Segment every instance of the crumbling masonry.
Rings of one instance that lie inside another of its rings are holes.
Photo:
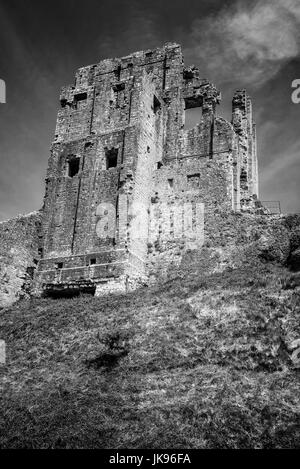
[[[131,288],[139,282],[149,280],[168,263],[176,261],[183,249],[203,245],[203,233],[208,237],[220,228],[218,224],[223,215],[238,211],[251,211],[258,195],[258,180],[255,125],[252,119],[251,100],[244,90],[236,92],[233,98],[232,123],[216,115],[216,108],[220,101],[220,93],[213,84],[202,78],[197,68],[184,66],[181,48],[176,44],[167,44],[163,47],[153,50],[137,52],[123,58],[104,60],[97,64],[81,68],[76,72],[75,84],[62,88],[55,135],[48,166],[43,210],[41,258],[35,276],[35,293],[58,294],[65,291],[91,291],[100,294],[110,291]],[[199,122],[194,128],[185,131],[185,110],[200,107]]]

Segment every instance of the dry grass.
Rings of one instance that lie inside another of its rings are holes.
[[[172,278],[159,287],[139,290],[133,293],[105,298],[82,297],[62,300],[43,299],[21,302],[2,312],[0,318],[1,338],[7,341],[7,365],[0,370],[1,401],[0,424],[0,448],[286,448],[299,448],[299,373],[290,359],[289,343],[300,337],[299,292],[289,286],[289,272],[277,265],[257,263],[221,273],[199,274],[199,258],[187,258],[181,267],[172,273]]]

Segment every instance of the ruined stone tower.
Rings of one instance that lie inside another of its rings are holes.
[[[258,193],[256,138],[250,99],[244,90],[237,92],[233,99],[233,113],[232,124],[215,114],[221,95],[214,85],[201,77],[198,68],[185,68],[180,45],[167,44],[162,48],[134,53],[123,58],[103,60],[98,64],[80,68],[76,74],[75,83],[62,89],[55,134],[48,166],[43,210],[41,259],[35,276],[36,291],[52,294],[63,291],[95,291],[99,294],[116,289],[124,289],[155,274],[158,267],[174,260],[192,239],[195,247],[203,245],[203,232],[207,237],[215,230],[221,214],[242,210],[250,210]],[[197,126],[185,131],[185,110],[199,107],[202,111]]]

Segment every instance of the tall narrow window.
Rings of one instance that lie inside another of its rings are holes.
[[[72,178],[73,177],[78,174],[80,167],[80,157],[73,157],[69,159],[68,164],[68,176]]]
[[[106,152],[106,169],[108,169],[113,168],[117,166],[118,154],[118,149],[114,148],[111,149],[107,149]]]
[[[247,189],[248,187],[248,178],[247,173],[245,169],[243,169],[241,170],[240,179],[240,184],[242,188],[243,189]]]
[[[121,65],[119,65],[114,71],[114,73],[116,77],[116,78],[119,82],[121,74]]]
[[[153,110],[155,114],[160,110],[161,106],[161,104],[157,97],[154,94],[153,101]]]

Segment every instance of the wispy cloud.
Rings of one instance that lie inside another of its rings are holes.
[[[211,77],[218,77],[218,82],[231,82],[233,76],[244,85],[258,86],[273,78],[285,63],[299,54],[300,50],[300,0],[259,0],[252,2],[239,0],[233,6],[221,9],[216,15],[194,20],[190,35],[190,43],[185,55],[205,64],[206,73]]]
[[[99,44],[102,57],[111,57],[112,51],[118,50],[118,54],[125,55],[135,51],[161,46],[161,32],[157,26],[157,13],[137,0],[125,0],[127,18],[118,30],[117,37],[110,33],[104,36],[100,33]]]
[[[300,166],[300,141],[299,141],[294,143],[294,144],[287,148],[284,155],[280,154],[276,155],[268,165],[264,169],[262,176],[262,180],[264,184],[274,181],[278,177],[282,178],[283,174],[286,178],[287,174],[292,181],[293,171],[295,171],[295,165]]]

